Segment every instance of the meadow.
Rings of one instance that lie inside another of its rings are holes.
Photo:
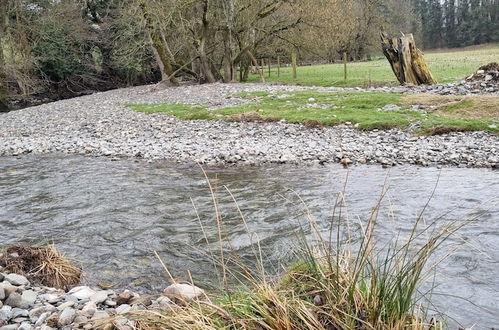
[[[275,65],[271,68],[269,77],[268,67],[264,68],[265,82],[277,82],[286,84],[331,87],[367,87],[383,85],[398,85],[396,79],[391,70],[389,63],[383,55],[379,54],[372,61],[347,63],[348,80],[344,80],[344,67],[343,63],[319,65],[305,65],[297,67],[297,78],[293,79],[291,65],[285,64],[281,67],[279,76]],[[429,52],[425,54],[425,58],[433,74],[439,83],[446,83],[458,81],[473,73],[481,66],[493,62],[499,62],[499,44],[493,44],[484,46],[470,47],[459,49],[449,49]],[[260,78],[258,74],[252,74],[248,82],[259,82]],[[282,63],[290,62],[290,59],[281,58]]]

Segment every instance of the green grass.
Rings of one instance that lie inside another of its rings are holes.
[[[292,79],[292,72],[291,67],[282,67],[280,71],[280,77],[277,76],[277,69],[273,68],[269,77],[267,68],[264,70],[266,82],[278,82],[288,84],[315,86],[322,86],[351,87],[355,86],[364,87],[383,85],[398,85],[396,79],[392,72],[388,62],[384,57],[380,57],[372,61],[348,63],[348,79],[344,81],[344,73],[343,64],[339,63],[337,64],[306,66],[297,67],[297,80]],[[474,72],[481,66],[493,62],[497,62],[499,58],[499,45],[490,45],[483,48],[472,50],[459,50],[440,52],[431,52],[426,54],[425,58],[433,74],[439,83],[453,82],[461,80]],[[259,75],[251,75],[248,82],[260,82]]]
[[[162,103],[156,104],[135,104],[129,105],[133,110],[151,113],[158,112],[184,119],[217,119],[237,121],[256,121],[279,120],[283,119],[291,123],[302,123],[313,126],[320,125],[330,126],[348,122],[355,124],[361,129],[369,130],[374,129],[407,128],[411,123],[417,123],[420,128],[417,132],[423,134],[439,134],[451,131],[487,131],[495,134],[499,133],[499,120],[494,115],[482,119],[479,113],[459,116],[458,112],[474,107],[476,100],[466,100],[448,105],[448,99],[444,97],[432,96],[432,104],[437,105],[442,102],[442,108],[437,111],[424,112],[412,110],[410,101],[411,96],[393,93],[374,92],[370,93],[360,92],[327,92],[304,91],[299,92],[277,94],[264,92],[242,93],[236,96],[253,99],[253,103],[210,111],[200,106],[195,105]],[[398,105],[401,109],[393,111],[382,110],[385,106],[390,104]],[[422,104],[420,100],[415,100],[418,104]]]
[[[450,131],[471,131],[482,130],[497,134],[499,119],[480,119],[469,117],[455,118],[432,112],[427,113],[412,110],[404,101],[405,96],[401,94],[376,92],[371,93],[355,92],[335,93],[307,92],[268,94],[259,92],[255,95],[246,93],[241,96],[254,98],[260,102],[217,110],[216,113],[221,114],[228,117],[243,113],[256,113],[264,118],[284,119],[289,122],[296,123],[314,121],[324,125],[332,125],[349,122],[358,124],[361,129],[405,128],[412,123],[420,123],[422,127],[419,132],[424,134],[441,133],[448,127]],[[474,101],[467,101],[446,110],[450,112],[460,110],[474,105]],[[400,105],[400,110],[392,111],[379,110],[390,104]]]
[[[199,120],[214,119],[215,117],[203,107],[198,105],[185,104],[163,103],[156,103],[154,104],[127,104],[127,106],[136,111],[148,113],[162,113],[180,118],[186,120]]]

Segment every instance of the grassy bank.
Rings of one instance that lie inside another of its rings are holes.
[[[266,81],[297,85],[320,86],[335,86],[339,87],[352,86],[365,87],[383,85],[398,85],[387,60],[381,56],[372,61],[348,63],[348,79],[344,81],[344,71],[342,63],[324,65],[300,66],[297,70],[297,79],[293,79],[291,67],[281,67],[280,76],[277,75],[277,68],[272,68],[270,76],[266,67],[264,71]],[[437,52],[428,52],[425,57],[433,74],[439,83],[459,81],[473,73],[481,66],[499,60],[499,45],[490,45],[479,49],[449,50]],[[255,74],[250,76],[249,82],[260,82],[259,76]]]
[[[325,125],[335,125],[347,122],[358,124],[359,129],[381,129],[398,128],[405,129],[412,125],[417,133],[426,134],[437,134],[452,131],[487,131],[495,134],[499,134],[499,96],[467,96],[409,95],[375,92],[371,93],[355,92],[327,93],[308,91],[304,92],[281,93],[275,94],[263,92],[245,93],[237,96],[252,99],[253,103],[211,111],[199,106],[182,104],[145,104],[129,105],[132,109],[145,112],[159,112],[185,119],[203,119],[241,121],[271,121],[284,119],[292,123],[303,123],[310,126]],[[414,110],[413,106],[417,106],[419,110]]]

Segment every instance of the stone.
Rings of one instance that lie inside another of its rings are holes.
[[[4,299],[5,299],[6,296],[4,288],[0,287],[0,301]]]
[[[18,308],[13,308],[12,310],[13,316],[12,314],[12,318],[16,318],[21,316],[22,317],[29,317],[29,314],[27,310]]]
[[[33,305],[35,302],[38,295],[35,291],[31,290],[26,290],[24,291],[23,291],[21,296],[23,303],[25,303],[29,305]]]
[[[91,317],[96,313],[97,309],[97,307],[95,303],[93,302],[87,302],[89,303],[85,304],[81,310],[81,315],[83,315],[87,317]]]
[[[382,110],[387,111],[397,111],[401,109],[401,107],[397,105],[393,104],[387,104],[389,105],[385,105],[382,109]]]
[[[90,301],[91,301],[97,304],[100,304],[107,300],[108,295],[106,291],[98,291],[90,297]]]
[[[69,295],[73,296],[80,300],[88,299],[96,293],[96,291],[92,289],[87,286],[78,286],[69,291],[68,294]]]
[[[93,316],[91,319],[94,320],[102,319],[104,318],[108,318],[110,315],[105,311],[97,311]]]
[[[33,328],[29,322],[23,322],[18,328],[17,330],[32,330]]]
[[[29,315],[31,322],[35,322],[42,314],[46,313],[50,314],[57,311],[56,307],[55,307],[51,305],[47,305],[36,308],[35,308],[30,311],[29,310]]]
[[[119,294],[116,300],[117,305],[126,304],[130,302],[134,297],[133,293],[131,291],[127,290],[126,290]]]
[[[5,300],[4,304],[13,307],[25,308],[25,304],[23,304],[22,297],[19,293],[15,292],[14,292],[9,295],[9,297]]]
[[[68,301],[63,303],[57,307],[57,310],[62,311],[67,308],[69,307],[73,307],[75,304],[75,302],[73,301]]]
[[[0,289],[3,289],[5,296],[6,297],[8,297],[10,294],[19,290],[19,287],[15,286],[14,286],[9,282],[5,281],[1,283],[0,284]]]
[[[75,318],[76,314],[76,313],[75,309],[68,307],[60,314],[58,322],[58,325],[62,327],[66,326],[71,324]]]
[[[9,306],[2,306],[4,307],[0,308],[0,321],[3,321],[8,322],[13,316],[12,308]]]
[[[176,283],[171,285],[164,290],[164,295],[170,298],[174,298],[186,301],[191,301],[203,297],[205,294],[204,290],[193,285],[181,283]]]
[[[28,279],[24,276],[17,274],[12,273],[10,274],[5,275],[5,280],[15,286],[25,286],[29,285],[29,283]]]
[[[119,314],[123,314],[128,312],[133,308],[129,305],[127,304],[124,304],[120,305],[120,306],[116,308],[116,313]]]
[[[0,327],[0,330],[17,330],[18,326],[17,324],[10,324],[12,325],[7,325]]]

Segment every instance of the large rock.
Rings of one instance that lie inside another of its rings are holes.
[[[106,291],[99,291],[95,293],[90,297],[90,301],[94,302],[96,304],[100,304],[107,300],[108,295]]]
[[[14,286],[9,282],[5,281],[1,283],[0,284],[0,289],[3,289],[5,294],[5,297],[8,297],[10,294],[19,290],[19,287],[15,286]]]
[[[2,306],[4,307],[0,308],[0,322],[3,321],[8,322],[13,316],[12,308],[9,306]]]
[[[62,327],[66,326],[71,324],[75,318],[76,314],[76,313],[75,309],[71,308],[66,308],[61,314],[59,317],[58,325]]]
[[[31,290],[27,290],[23,291],[21,296],[23,304],[29,305],[33,305],[35,302],[38,295],[35,291]]]
[[[69,291],[68,294],[73,296],[79,299],[80,300],[90,299],[90,297],[94,295],[97,292],[87,286],[78,286]]]
[[[19,293],[15,292],[14,292],[9,295],[9,296],[5,301],[5,305],[6,305],[13,307],[24,308],[26,307],[25,305],[27,304],[23,304],[22,297]]]
[[[164,294],[170,298],[178,299],[186,301],[190,301],[204,297],[205,293],[204,290],[193,285],[180,283],[176,283],[171,285],[164,290]]]
[[[5,275],[5,280],[12,284],[12,285],[19,286],[24,286],[29,285],[29,282],[27,278],[21,275],[12,273],[13,274],[9,274]]]

